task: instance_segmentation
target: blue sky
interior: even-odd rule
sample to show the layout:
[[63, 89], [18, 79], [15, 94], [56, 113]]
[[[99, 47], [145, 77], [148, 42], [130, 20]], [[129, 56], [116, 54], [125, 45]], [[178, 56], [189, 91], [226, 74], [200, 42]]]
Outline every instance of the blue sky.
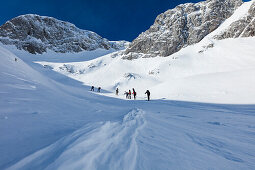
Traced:
[[79, 28], [93, 31], [110, 40], [126, 40], [131, 41], [135, 38], [142, 32], [149, 28], [153, 23], [157, 15], [182, 3], [191, 2], [198, 2], [201, 0], [6, 0], [1, 2], [0, 11], [0, 25], [4, 24], [8, 20], [22, 14], [36, 14], [55, 17], [55, 18], [73, 23]]

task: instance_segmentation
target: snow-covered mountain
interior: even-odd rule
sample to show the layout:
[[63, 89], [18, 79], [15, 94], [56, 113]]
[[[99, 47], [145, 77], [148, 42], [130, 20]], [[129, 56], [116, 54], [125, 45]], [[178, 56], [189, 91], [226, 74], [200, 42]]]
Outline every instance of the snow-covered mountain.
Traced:
[[[251, 1], [250, 3], [253, 3], [249, 6], [247, 6], [247, 8], [243, 11], [247, 12], [242, 16], [238, 18], [233, 22], [223, 31], [213, 37], [220, 40], [221, 39], [231, 38], [246, 37], [251, 37], [255, 36], [255, 1]], [[247, 11], [248, 9], [248, 13]]]
[[233, 26], [231, 24], [249, 15], [254, 5], [254, 1], [250, 1], [245, 3], [235, 10], [234, 14], [221, 24], [217, 29], [206, 36], [198, 43], [187, 47], [165, 58], [159, 56], [152, 58], [147, 58], [147, 54], [141, 53], [130, 53], [134, 56], [137, 55], [135, 60], [128, 60], [122, 59], [127, 56], [125, 50], [104, 56], [90, 61], [66, 63], [38, 62], [43, 65], [49, 65], [56, 71], [71, 77], [88, 85], [96, 85], [101, 86], [112, 92], [118, 86], [122, 94], [130, 88], [136, 88], [138, 93], [142, 97], [146, 89], [150, 89], [154, 98], [160, 99], [162, 98], [180, 100], [207, 102], [228, 103], [254, 103], [255, 93], [253, 86], [255, 85], [255, 72], [254, 47], [255, 39], [252, 37], [218, 40], [214, 37], [221, 34]]
[[29, 52], [34, 54], [38, 53], [41, 54], [45, 52], [49, 49], [56, 52], [62, 53], [73, 52], [90, 51], [95, 50], [100, 48], [108, 50], [112, 48], [118, 50], [124, 48], [128, 43], [124, 41], [115, 42], [117, 41], [110, 41], [106, 39], [91, 31], [83, 30], [79, 29], [73, 24], [55, 19], [55, 18], [30, 14], [19, 16], [8, 21], [0, 27], [0, 42], [7, 45], [15, 45], [19, 49], [23, 49]]
[[0, 169], [14, 170], [41, 169], [53, 170], [58, 169], [68, 170], [72, 169], [97, 170], [117, 170], [124, 169], [130, 170], [179, 169], [229, 169], [233, 170], [254, 169], [255, 165], [254, 158], [255, 154], [254, 126], [255, 120], [254, 111], [255, 105], [227, 105], [159, 100], [154, 100], [154, 93], [152, 102], [137, 100], [128, 101], [102, 96], [89, 91], [89, 87], [83, 85], [79, 82], [54, 72], [47, 67], [45, 68], [28, 61], [38, 57], [45, 60], [60, 56], [53, 56], [46, 58], [40, 55], [36, 57], [27, 53], [23, 56], [21, 51], [17, 51], [18, 56], [0, 46], [0, 130], [1, 134], [0, 141]]
[[[0, 64], [0, 169], [16, 170], [39, 169], [53, 170], [58, 169], [68, 170], [72, 169], [97, 170], [130, 170], [183, 169], [195, 170], [204, 169], [227, 169], [232, 170], [255, 169], [255, 87], [255, 37], [253, 37], [254, 9], [255, 0], [243, 3], [239, 0], [233, 1], [221, 1], [210, 0], [196, 4], [186, 4], [169, 11], [174, 13], [173, 17], [178, 16], [182, 9], [193, 11], [187, 17], [193, 16], [196, 24], [202, 18], [201, 25], [197, 26], [197, 31], [207, 32], [199, 37], [191, 38], [192, 34], [186, 40], [193, 45], [187, 43], [178, 51], [166, 57], [160, 55], [168, 55], [163, 47], [158, 54], [156, 46], [152, 43], [152, 55], [138, 49], [127, 54], [127, 50], [115, 51], [120, 47], [127, 46], [126, 42], [111, 42], [100, 37], [94, 33], [78, 29], [71, 24], [56, 20], [52, 18], [32, 15], [25, 15], [15, 22], [6, 22], [5, 28], [1, 27]], [[133, 88], [137, 91], [137, 100], [126, 100], [123, 92]], [[101, 93], [89, 91], [91, 85], [102, 88]], [[145, 92], [148, 88], [151, 92], [151, 101], [145, 101]], [[154, 35], [165, 37], [165, 32], [156, 31]], [[120, 95], [113, 94], [118, 86]], [[199, 8], [198, 13], [194, 12], [193, 8]], [[36, 56], [31, 53], [43, 53]], [[208, 24], [213, 29], [208, 31]], [[208, 22], [202, 17], [207, 16]], [[181, 38], [176, 37], [176, 43]], [[195, 37], [196, 29], [193, 30]]]
[[219, 25], [232, 15], [237, 8], [243, 3], [242, 0], [209, 0], [193, 4], [189, 3], [180, 5], [173, 9], [167, 11], [159, 15], [156, 19], [153, 25], [146, 31], [141, 34], [134, 40], [126, 51], [126, 56], [123, 57], [126, 59], [133, 59], [139, 57], [138, 53], [143, 53], [147, 55], [143, 57], [168, 56], [178, 51], [184, 47], [197, 43], [203, 39], [207, 35], [213, 31], [218, 28]]

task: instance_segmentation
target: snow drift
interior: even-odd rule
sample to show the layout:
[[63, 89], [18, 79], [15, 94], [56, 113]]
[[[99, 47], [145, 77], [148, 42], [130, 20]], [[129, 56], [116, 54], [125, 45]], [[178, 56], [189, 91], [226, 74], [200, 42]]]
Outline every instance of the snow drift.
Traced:
[[[226, 31], [232, 24], [246, 16], [254, 0], [244, 4], [227, 20], [216, 30], [204, 38], [200, 43], [184, 48], [179, 52], [167, 57], [144, 58], [145, 54], [139, 53], [136, 60], [123, 60], [124, 51], [99, 49], [77, 53], [70, 53], [60, 54], [50, 50], [41, 55], [34, 55], [17, 49], [13, 46], [0, 46], [0, 134], [0, 169], [127, 169], [255, 169], [255, 120], [254, 107], [255, 91], [255, 67], [254, 48], [255, 38], [251, 37], [247, 38], [229, 39], [218, 41], [214, 37]], [[118, 87], [121, 93], [134, 87], [138, 94], [138, 100], [124, 100], [124, 95], [116, 96], [112, 93]], [[89, 91], [90, 87], [86, 85], [102, 86], [103, 90], [101, 94]], [[153, 100], [149, 102], [143, 100], [146, 88], [151, 91]], [[174, 100], [188, 100], [193, 102], [176, 101]], [[246, 105], [233, 105], [233, 103], [241, 103]], [[227, 105], [218, 103], [232, 103]]]

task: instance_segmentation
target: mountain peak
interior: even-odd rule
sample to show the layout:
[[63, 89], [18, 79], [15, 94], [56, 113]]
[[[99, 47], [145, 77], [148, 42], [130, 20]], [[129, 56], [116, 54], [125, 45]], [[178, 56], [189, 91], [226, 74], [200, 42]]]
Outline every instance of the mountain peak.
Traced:
[[31, 53], [37, 53], [41, 54], [49, 49], [59, 53], [74, 52], [89, 51], [94, 50], [100, 48], [107, 50], [111, 48], [118, 48], [118, 46], [104, 38], [95, 33], [91, 31], [83, 30], [78, 28], [73, 24], [56, 19], [52, 17], [41, 16], [34, 14], [26, 14], [14, 18], [4, 24], [0, 28], [0, 40], [3, 44], [14, 45], [19, 49], [23, 49]]
[[133, 59], [133, 56], [139, 56], [131, 53], [141, 53], [146, 54], [147, 57], [160, 56], [168, 56], [178, 51], [184, 47], [197, 43], [203, 39], [207, 35], [219, 27], [219, 25], [232, 15], [237, 8], [243, 4], [242, 0], [228, 0], [224, 1], [220, 0], [209, 0], [196, 3], [190, 3], [178, 5], [176, 8], [168, 10], [157, 17], [153, 25], [146, 31], [141, 34], [134, 40], [126, 51], [126, 56], [123, 58], [129, 59]]

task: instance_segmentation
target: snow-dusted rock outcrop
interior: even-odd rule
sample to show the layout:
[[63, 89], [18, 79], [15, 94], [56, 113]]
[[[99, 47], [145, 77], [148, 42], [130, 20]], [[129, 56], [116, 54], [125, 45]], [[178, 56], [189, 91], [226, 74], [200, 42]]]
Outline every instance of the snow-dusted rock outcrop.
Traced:
[[100, 48], [107, 49], [114, 48], [116, 49], [123, 48], [126, 43], [124, 42], [111, 42], [95, 33], [90, 31], [84, 30], [79, 29], [73, 24], [55, 19], [56, 18], [41, 16], [32, 14], [28, 14], [19, 16], [8, 21], [0, 27], [0, 40], [3, 44], [14, 45], [19, 49], [23, 49], [29, 52], [34, 54], [38, 53], [40, 54], [45, 52], [50, 49], [56, 52], [64, 53], [69, 52], [91, 51]]
[[249, 9], [247, 14], [241, 18], [234, 22], [229, 25], [228, 28], [223, 31], [217, 35], [214, 36], [214, 38], [219, 40], [229, 38], [248, 37], [250, 37], [255, 36], [255, 2], [254, 0], [250, 3], [252, 3]]
[[156, 19], [154, 24], [145, 32], [141, 34], [134, 40], [126, 51], [126, 55], [122, 58], [127, 59], [133, 59], [141, 55], [131, 54], [134, 53], [142, 53], [147, 54], [143, 57], [164, 56], [168, 56], [178, 51], [184, 47], [188, 45], [194, 44], [199, 42], [207, 35], [219, 27], [219, 25], [232, 15], [237, 8], [243, 3], [242, 0], [208, 0], [203, 2], [195, 3], [189, 3], [180, 5], [173, 9], [169, 10], [164, 13], [160, 14]]

